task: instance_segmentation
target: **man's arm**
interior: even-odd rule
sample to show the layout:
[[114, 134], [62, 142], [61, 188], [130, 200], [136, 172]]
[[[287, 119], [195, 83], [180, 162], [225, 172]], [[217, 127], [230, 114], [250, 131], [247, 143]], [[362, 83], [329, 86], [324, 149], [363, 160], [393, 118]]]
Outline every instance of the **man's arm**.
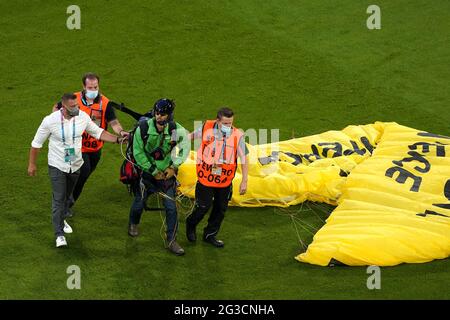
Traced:
[[159, 172], [156, 166], [155, 160], [152, 158], [147, 156], [145, 152], [144, 144], [141, 138], [140, 127], [137, 128], [133, 136], [133, 155], [136, 161], [140, 168], [147, 172], [148, 172], [154, 176]]
[[109, 123], [114, 131], [115, 132], [123, 137], [127, 137], [129, 136], [129, 132], [125, 131], [122, 127], [119, 121], [117, 119], [110, 122]]
[[37, 170], [37, 164], [36, 166], [37, 161], [37, 157], [41, 149], [40, 148], [36, 148], [32, 147], [31, 146], [29, 156], [28, 175], [31, 176], [36, 176]]
[[50, 135], [50, 131], [47, 122], [47, 117], [43, 119], [43, 120], [36, 133], [31, 145], [29, 156], [28, 175], [31, 176], [35, 176], [37, 172], [37, 157], [39, 152], [43, 145]]
[[129, 132], [125, 131], [121, 125], [115, 114], [113, 106], [114, 102], [110, 101], [109, 101], [106, 109], [106, 113], [105, 116], [106, 120], [113, 130], [116, 133], [123, 137], [127, 137], [129, 136]]
[[125, 139], [122, 137], [120, 137], [112, 134], [105, 130], [104, 129], [99, 138], [99, 140], [100, 140], [108, 142], [116, 143], [120, 143]]
[[241, 162], [242, 180], [240, 185], [240, 189], [239, 191], [240, 195], [244, 195], [246, 193], [247, 189], [248, 176], [249, 160], [248, 154], [249, 152], [247, 146], [246, 147], [244, 136], [242, 136], [239, 142], [238, 151], [238, 156]]
[[115, 143], [119, 143], [123, 141], [125, 138], [114, 135], [101, 128], [86, 115], [89, 119], [85, 130], [86, 132], [95, 138], [103, 141]]
[[241, 157], [241, 165], [242, 175], [242, 179], [240, 187], [240, 195], [244, 195], [245, 194], [247, 190], [248, 174], [248, 167], [249, 169], [248, 162], [248, 157], [247, 155], [243, 157]]

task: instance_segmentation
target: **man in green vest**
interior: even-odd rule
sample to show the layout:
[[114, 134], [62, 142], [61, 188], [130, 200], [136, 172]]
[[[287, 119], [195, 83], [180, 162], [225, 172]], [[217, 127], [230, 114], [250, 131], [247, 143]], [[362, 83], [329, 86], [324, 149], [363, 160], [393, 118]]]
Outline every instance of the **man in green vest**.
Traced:
[[[129, 225], [128, 234], [134, 237], [138, 235], [138, 225], [148, 196], [156, 192], [164, 192], [163, 201], [166, 213], [166, 245], [168, 250], [177, 255], [184, 255], [184, 250], [176, 241], [176, 235], [178, 224], [177, 212], [175, 199], [176, 195], [176, 175], [178, 168], [187, 158], [189, 154], [190, 144], [187, 138], [187, 130], [172, 120], [175, 106], [174, 100], [166, 99], [158, 99], [154, 105], [153, 111], [154, 117], [147, 121], [148, 126], [147, 134], [141, 135], [141, 127], [137, 128], [133, 138], [133, 155], [138, 166], [143, 170], [142, 179], [143, 188], [139, 185], [134, 186], [134, 190], [135, 198], [130, 210]], [[142, 137], [145, 137], [145, 144]]]

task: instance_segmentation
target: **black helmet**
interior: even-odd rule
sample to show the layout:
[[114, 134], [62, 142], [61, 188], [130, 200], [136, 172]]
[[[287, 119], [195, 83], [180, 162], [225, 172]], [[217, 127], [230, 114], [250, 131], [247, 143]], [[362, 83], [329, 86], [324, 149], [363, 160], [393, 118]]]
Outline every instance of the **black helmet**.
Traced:
[[163, 114], [172, 115], [174, 111], [175, 107], [175, 102], [172, 100], [165, 98], [164, 98], [156, 101], [153, 108], [153, 112], [155, 113], [157, 112]]

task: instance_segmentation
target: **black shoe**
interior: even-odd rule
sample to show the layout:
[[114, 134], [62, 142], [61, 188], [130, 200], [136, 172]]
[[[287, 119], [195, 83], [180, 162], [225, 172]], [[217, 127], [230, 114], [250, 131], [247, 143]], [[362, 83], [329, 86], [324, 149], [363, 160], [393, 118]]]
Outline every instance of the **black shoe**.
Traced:
[[204, 241], [213, 245], [214, 246], [219, 248], [224, 247], [224, 242], [222, 240], [218, 240], [214, 237], [216, 236], [210, 236], [208, 237], [203, 237], [203, 241]]
[[187, 239], [191, 242], [195, 242], [197, 238], [196, 233], [196, 228], [192, 226], [187, 223], [186, 224], [186, 233]]

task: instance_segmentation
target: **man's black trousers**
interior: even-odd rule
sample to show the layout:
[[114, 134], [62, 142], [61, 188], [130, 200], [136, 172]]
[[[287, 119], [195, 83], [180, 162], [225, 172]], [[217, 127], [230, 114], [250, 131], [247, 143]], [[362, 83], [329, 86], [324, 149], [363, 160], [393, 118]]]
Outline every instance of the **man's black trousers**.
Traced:
[[101, 150], [95, 152], [90, 152], [82, 153], [82, 157], [84, 162], [80, 170], [80, 175], [77, 182], [73, 192], [73, 202], [77, 201], [82, 191], [85, 184], [89, 177], [95, 169], [101, 157]]
[[187, 225], [191, 227], [196, 227], [197, 225], [203, 218], [212, 205], [212, 210], [208, 220], [208, 224], [204, 229], [204, 233], [203, 237], [206, 238], [210, 236], [214, 236], [218, 233], [228, 206], [228, 203], [231, 198], [232, 190], [232, 183], [227, 187], [221, 187], [223, 188], [205, 186], [198, 182], [197, 181], [195, 193], [195, 205], [194, 210], [190, 216], [189, 215], [186, 221]]

